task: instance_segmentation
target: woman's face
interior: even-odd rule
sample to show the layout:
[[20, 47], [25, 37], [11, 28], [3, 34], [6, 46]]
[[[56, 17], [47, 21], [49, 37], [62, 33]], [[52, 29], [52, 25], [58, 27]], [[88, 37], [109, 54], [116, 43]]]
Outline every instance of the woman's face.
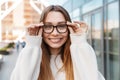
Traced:
[[[53, 31], [51, 33], [47, 33], [43, 32], [43, 37], [44, 41], [48, 44], [50, 48], [55, 49], [60, 49], [61, 47], [66, 41], [68, 37], [68, 30], [64, 33], [59, 33], [56, 28], [57, 27], [54, 27]], [[66, 21], [62, 13], [53, 11], [51, 11], [51, 13], [50, 11], [46, 17], [45, 21], [44, 22], [45, 25], [51, 25], [55, 26], [60, 25], [62, 24], [62, 25], [66, 24]]]

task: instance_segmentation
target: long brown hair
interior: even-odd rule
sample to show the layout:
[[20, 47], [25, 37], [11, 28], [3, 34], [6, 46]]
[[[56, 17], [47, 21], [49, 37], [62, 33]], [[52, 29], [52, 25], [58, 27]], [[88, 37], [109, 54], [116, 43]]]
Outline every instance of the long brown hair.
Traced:
[[[50, 66], [50, 51], [47, 49], [49, 49], [48, 46], [44, 41], [43, 39], [42, 42], [42, 46], [41, 44], [42, 50], [42, 60], [40, 68], [40, 72], [39, 75], [38, 80], [54, 80]], [[61, 57], [63, 64], [62, 68], [60, 69], [62, 70], [64, 68], [66, 76], [66, 80], [74, 80], [73, 70], [72, 59], [71, 61], [70, 46], [71, 42], [70, 40], [70, 36], [69, 36], [66, 42], [62, 47], [63, 47], [62, 50]], [[67, 11], [62, 7], [58, 5], [53, 5], [49, 6], [43, 11], [41, 15], [40, 22], [44, 22], [47, 15], [50, 11], [54, 11], [62, 13], [65, 18], [65, 20], [71, 22], [70, 16], [69, 15]]]

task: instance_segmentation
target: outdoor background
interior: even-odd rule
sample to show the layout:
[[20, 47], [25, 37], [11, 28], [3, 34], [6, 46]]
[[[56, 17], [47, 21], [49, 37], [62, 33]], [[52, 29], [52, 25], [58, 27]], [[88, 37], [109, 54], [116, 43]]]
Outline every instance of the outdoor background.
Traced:
[[54, 4], [54, 5], [58, 4], [64, 7], [69, 13], [71, 17], [72, 21], [77, 20], [81, 21], [85, 21], [89, 26], [88, 42], [94, 49], [97, 57], [98, 65], [100, 71], [104, 76], [107, 80], [120, 80], [120, 12], [120, 0], [0, 0], [0, 80], [9, 80], [10, 75], [12, 70], [13, 70], [15, 63], [20, 51], [25, 45], [25, 30], [28, 25], [32, 24], [39, 23], [40, 16], [43, 9], [49, 5]]

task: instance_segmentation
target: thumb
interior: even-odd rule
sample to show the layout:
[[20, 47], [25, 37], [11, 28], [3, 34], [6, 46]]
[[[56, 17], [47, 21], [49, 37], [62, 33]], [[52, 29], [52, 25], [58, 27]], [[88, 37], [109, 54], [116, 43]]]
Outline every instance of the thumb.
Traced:
[[42, 36], [42, 28], [40, 28], [38, 34], [38, 35]]
[[71, 27], [68, 27], [69, 30], [71, 34], [75, 32], [74, 31]]

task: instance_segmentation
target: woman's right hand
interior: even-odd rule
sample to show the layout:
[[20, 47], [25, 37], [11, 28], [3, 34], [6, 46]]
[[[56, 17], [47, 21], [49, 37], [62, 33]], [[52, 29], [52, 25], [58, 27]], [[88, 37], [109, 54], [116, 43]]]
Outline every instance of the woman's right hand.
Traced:
[[38, 24], [33, 24], [28, 26], [27, 29], [27, 34], [33, 36], [43, 35], [42, 34], [42, 29], [43, 23], [42, 22]]

